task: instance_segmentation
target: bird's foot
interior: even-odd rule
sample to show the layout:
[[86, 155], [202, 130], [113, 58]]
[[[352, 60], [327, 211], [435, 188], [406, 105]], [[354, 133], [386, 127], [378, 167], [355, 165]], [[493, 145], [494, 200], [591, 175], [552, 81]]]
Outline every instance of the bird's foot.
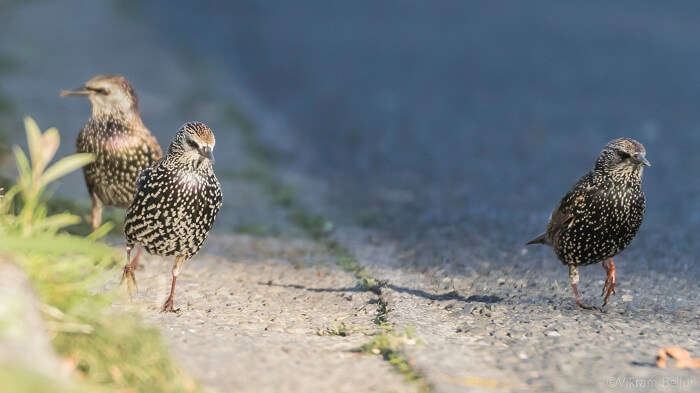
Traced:
[[177, 308], [176, 310], [173, 306], [173, 297], [169, 297], [165, 302], [161, 308], [161, 312], [171, 312], [175, 313], [179, 311], [181, 309]]
[[601, 311], [601, 309], [597, 307], [593, 306], [590, 306], [584, 303], [581, 298], [577, 298], [576, 303], [577, 306], [582, 309], [588, 310], [592, 310]]
[[601, 296], [605, 296], [604, 301], [602, 307], [605, 307], [611, 294], [615, 294], [616, 273], [616, 269], [612, 259], [609, 259], [609, 264], [606, 264], [606, 261], [603, 261], [602, 265], [607, 274], [606, 279], [602, 291]]
[[130, 298], [132, 298], [132, 292], [134, 287], [138, 293], [138, 287], [135, 278], [134, 270], [132, 264], [128, 264], [124, 266], [121, 280], [120, 285], [126, 280], [127, 284], [127, 292]]
[[574, 294], [576, 298], [576, 304], [579, 308], [587, 310], [596, 310], [600, 311], [601, 309], [598, 308], [593, 306], [589, 306], [584, 303], [580, 294], [578, 290], [578, 286], [576, 283], [572, 283], [572, 287]]

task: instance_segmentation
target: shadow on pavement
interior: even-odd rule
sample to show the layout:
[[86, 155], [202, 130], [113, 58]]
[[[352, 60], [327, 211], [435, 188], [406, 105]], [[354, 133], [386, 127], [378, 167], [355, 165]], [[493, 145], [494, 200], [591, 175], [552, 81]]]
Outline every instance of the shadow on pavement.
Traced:
[[403, 293], [407, 293], [416, 296], [425, 298], [431, 300], [443, 301], [446, 300], [459, 300], [465, 302], [478, 302], [490, 304], [493, 303], [497, 303], [503, 300], [501, 297], [492, 295], [472, 295], [467, 297], [459, 294], [457, 291], [453, 290], [453, 291], [441, 294], [434, 294], [426, 292], [422, 290], [398, 286], [391, 284], [387, 284], [386, 287], [395, 291]]
[[258, 285], [272, 286], [297, 289], [313, 292], [363, 292], [364, 290], [359, 285], [354, 287], [336, 288], [312, 288], [297, 284], [277, 284], [270, 281], [266, 282], [258, 282]]

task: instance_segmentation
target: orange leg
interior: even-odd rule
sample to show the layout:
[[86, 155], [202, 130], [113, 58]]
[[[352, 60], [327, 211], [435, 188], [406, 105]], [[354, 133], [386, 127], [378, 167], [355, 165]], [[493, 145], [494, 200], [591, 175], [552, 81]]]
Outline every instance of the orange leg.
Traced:
[[131, 264], [132, 270], [136, 270], [140, 268], [142, 266], [139, 264], [139, 260], [142, 253], [142, 247], [140, 246], [136, 246], [138, 247], [134, 258], [131, 262]]
[[608, 300], [611, 294], [615, 294], [616, 273], [616, 269], [612, 258], [608, 258], [608, 264], [603, 260], [602, 265], [607, 275], [606, 280], [604, 286], [602, 290], [601, 296], [605, 295], [604, 300], [603, 307], [607, 305]]
[[172, 278], [171, 288], [169, 296], [166, 300], [162, 307], [161, 312], [176, 312], [180, 309], [174, 309], [173, 305], [174, 293], [177, 276], [173, 275]]
[[161, 312], [176, 312], [180, 310], [173, 307], [174, 294], [176, 281], [180, 271], [183, 263], [185, 262], [185, 258], [177, 255], [172, 271], [172, 279], [171, 288], [169, 296], [165, 302], [162, 307]]

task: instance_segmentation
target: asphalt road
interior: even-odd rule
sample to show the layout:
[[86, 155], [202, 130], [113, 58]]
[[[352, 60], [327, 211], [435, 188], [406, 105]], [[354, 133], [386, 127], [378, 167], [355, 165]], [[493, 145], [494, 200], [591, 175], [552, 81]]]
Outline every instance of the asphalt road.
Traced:
[[[451, 237], [450, 248], [481, 247], [489, 258], [511, 264], [510, 255], [519, 255], [522, 243], [541, 231], [553, 206], [580, 176], [590, 169], [601, 147], [617, 136], [633, 137], [644, 143], [653, 166], [645, 175], [644, 188], [648, 196], [648, 214], [639, 237], [626, 255], [641, 262], [629, 265], [630, 271], [671, 271], [681, 274], [700, 274], [700, 267], [692, 255], [698, 250], [694, 234], [700, 222], [700, 183], [697, 179], [700, 114], [696, 107], [700, 93], [700, 10], [691, 2], [677, 2], [672, 6], [655, 2], [568, 2], [550, 1], [489, 3], [456, 1], [439, 2], [386, 1], [276, 3], [243, 0], [226, 6], [207, 1], [189, 8], [186, 2], [162, 3], [150, 13], [168, 11], [157, 23], [158, 31], [189, 46], [198, 57], [226, 66], [238, 82], [265, 110], [283, 119], [285, 127], [268, 130], [268, 139], [288, 151], [281, 162], [327, 184], [330, 206], [348, 223], [363, 218], [408, 247], [436, 232], [438, 238]], [[550, 254], [534, 251], [540, 259]]]

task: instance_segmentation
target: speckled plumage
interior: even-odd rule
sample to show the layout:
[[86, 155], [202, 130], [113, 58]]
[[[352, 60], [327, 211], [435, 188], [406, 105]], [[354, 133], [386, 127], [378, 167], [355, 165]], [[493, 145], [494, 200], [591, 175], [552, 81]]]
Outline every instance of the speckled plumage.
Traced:
[[77, 152], [95, 153], [95, 161], [85, 166], [83, 171], [88, 191], [93, 201], [93, 227], [99, 226], [101, 219], [101, 211], [103, 205], [127, 208], [131, 202], [135, 191], [135, 182], [142, 170], [148, 167], [162, 156], [162, 151], [156, 139], [143, 124], [138, 111], [138, 99], [131, 85], [123, 76], [111, 75], [100, 75], [87, 82], [83, 88], [70, 91], [64, 91], [61, 95], [83, 95], [90, 99], [92, 107], [92, 115], [79, 134], [76, 142]]
[[94, 162], [85, 166], [83, 170], [86, 183], [90, 196], [98, 198], [105, 205], [127, 208], [131, 202], [135, 191], [136, 180], [143, 169], [148, 167], [162, 156], [162, 152], [156, 140], [142, 124], [137, 124], [112, 115], [108, 115], [97, 118], [91, 118], [79, 135], [77, 141], [77, 152], [86, 152], [95, 154], [96, 158]]
[[650, 165], [645, 157], [645, 148], [637, 141], [625, 137], [609, 142], [601, 153], [593, 170], [582, 177], [564, 197], [552, 213], [546, 232], [527, 244], [543, 243], [551, 246], [562, 263], [571, 267], [570, 278], [574, 286], [578, 281], [578, 266], [596, 263], [612, 258], [628, 246], [636, 234], [642, 222], [645, 211], [645, 196], [641, 188], [643, 167]]
[[[128, 251], [136, 244], [142, 245], [150, 254], [177, 257], [173, 272], [173, 288], [182, 263], [196, 254], [200, 249], [213, 225], [217, 214], [222, 204], [221, 188], [212, 166], [212, 152], [215, 142], [213, 133], [205, 124], [197, 122], [184, 124], [172, 142], [166, 154], [162, 159], [143, 171], [137, 180], [137, 190], [127, 213], [125, 224], [125, 232]], [[164, 305], [164, 310], [172, 311], [172, 293], [169, 306]]]

